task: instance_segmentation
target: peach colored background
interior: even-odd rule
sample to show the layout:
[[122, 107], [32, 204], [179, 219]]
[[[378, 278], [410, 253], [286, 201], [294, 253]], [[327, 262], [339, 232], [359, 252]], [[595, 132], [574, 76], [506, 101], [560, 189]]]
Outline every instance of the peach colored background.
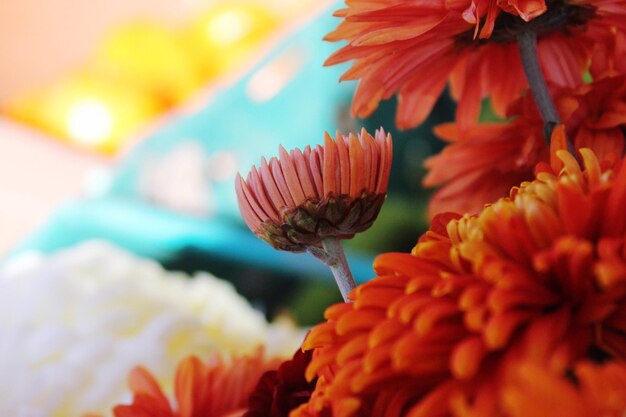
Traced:
[[[188, 17], [195, 11], [219, 2], [219, 0], [0, 0], [0, 102], [4, 101], [13, 94], [33, 86], [48, 82], [69, 69], [78, 65], [87, 58], [94, 44], [113, 26], [118, 22], [137, 17], [156, 18], [175, 23]], [[328, 0], [247, 0], [275, 8], [277, 12], [293, 15], [315, 4], [328, 4]], [[220, 0], [224, 3], [232, 0]]]
[[79, 64], [87, 57], [95, 42], [116, 22], [137, 16], [161, 18], [173, 21], [184, 17], [195, 6], [210, 2], [199, 0], [2, 0], [0, 6], [0, 101], [6, 100], [10, 95], [34, 85], [47, 82], [70, 68]]
[[0, 118], [0, 231], [0, 258], [16, 242], [45, 222], [48, 216], [59, 204], [79, 194], [87, 172], [104, 162], [89, 154], [72, 151], [34, 131]]

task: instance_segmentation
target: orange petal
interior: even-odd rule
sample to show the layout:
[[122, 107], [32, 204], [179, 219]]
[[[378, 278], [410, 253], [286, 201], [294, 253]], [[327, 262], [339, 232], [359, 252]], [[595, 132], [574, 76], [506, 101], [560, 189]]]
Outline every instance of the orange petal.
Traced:
[[554, 173], [558, 174], [564, 166], [562, 161], [558, 158], [557, 153], [560, 149], [561, 150], [567, 151], [567, 140], [565, 130], [565, 126], [562, 124], [558, 124], [554, 129], [551, 136], [550, 147], [550, 165], [552, 168]]
[[365, 187], [366, 176], [368, 173], [364, 172], [364, 152], [360, 142], [354, 134], [350, 133], [349, 140], [350, 166], [350, 196], [356, 199], [361, 195]]
[[451, 356], [451, 369], [455, 376], [460, 379], [466, 379], [475, 375], [480, 366], [482, 360], [487, 352], [484, 343], [480, 337], [472, 337], [462, 342], [456, 346]]
[[347, 195], [350, 193], [350, 156], [348, 146], [346, 139], [340, 132], [336, 132], [336, 140], [339, 158], [340, 172], [340, 176], [341, 180], [339, 193]]
[[204, 384], [204, 379], [208, 374], [208, 368], [201, 362], [199, 358], [192, 356], [182, 360], [178, 366], [175, 378], [175, 396], [178, 401], [179, 417], [195, 417], [195, 412], [202, 404], [202, 396], [200, 391]]
[[[318, 145], [315, 149], [310, 152], [309, 157], [309, 166], [311, 169], [311, 173], [316, 190], [318, 198], [320, 198], [324, 195], [323, 176], [323, 148]], [[305, 150], [305, 158], [306, 156], [306, 148]]]

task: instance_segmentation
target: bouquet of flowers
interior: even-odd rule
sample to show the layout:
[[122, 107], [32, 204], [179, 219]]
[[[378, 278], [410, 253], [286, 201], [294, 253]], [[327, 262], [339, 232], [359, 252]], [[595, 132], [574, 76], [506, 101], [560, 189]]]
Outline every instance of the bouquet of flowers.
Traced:
[[[463, 417], [624, 416], [626, 412], [626, 164], [624, 160], [626, 129], [626, 0], [346, 0], [346, 7], [336, 12], [342, 23], [325, 40], [348, 42], [328, 58], [327, 66], [350, 61], [354, 63], [341, 80], [359, 80], [352, 104], [352, 116], [365, 117], [374, 111], [381, 100], [398, 96], [396, 126], [409, 129], [423, 122], [446, 87], [457, 103], [455, 122], [438, 126], [435, 133], [450, 144], [439, 154], [426, 161], [425, 185], [440, 187], [430, 202], [431, 226], [408, 253], [381, 253], [374, 262], [376, 277], [356, 287], [340, 243], [371, 226], [384, 202], [393, 155], [392, 138], [383, 131], [325, 135], [323, 145], [288, 151], [280, 147], [278, 158], [263, 159], [246, 177], [237, 177], [236, 189], [243, 218], [256, 235], [278, 250], [310, 253], [331, 268], [345, 301], [327, 308], [324, 321], [313, 328], [292, 358], [280, 364], [260, 354], [206, 359], [192, 357], [181, 360], [174, 378], [174, 396], [168, 396], [147, 369], [136, 368], [128, 378], [134, 399], [113, 409], [115, 417], [285, 417], [400, 417]], [[501, 122], [481, 123], [481, 107], [487, 99]]]

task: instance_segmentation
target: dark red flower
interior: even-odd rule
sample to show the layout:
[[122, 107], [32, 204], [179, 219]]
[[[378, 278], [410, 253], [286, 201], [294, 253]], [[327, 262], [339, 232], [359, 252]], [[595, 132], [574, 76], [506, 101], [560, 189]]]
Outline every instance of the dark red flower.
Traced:
[[282, 363], [277, 369], [266, 372], [262, 377], [250, 397], [248, 410], [242, 417], [287, 417], [290, 412], [302, 404], [308, 402], [317, 380], [307, 381], [304, 375], [306, 367], [310, 364], [313, 351], [302, 352], [299, 348], [292, 358]]

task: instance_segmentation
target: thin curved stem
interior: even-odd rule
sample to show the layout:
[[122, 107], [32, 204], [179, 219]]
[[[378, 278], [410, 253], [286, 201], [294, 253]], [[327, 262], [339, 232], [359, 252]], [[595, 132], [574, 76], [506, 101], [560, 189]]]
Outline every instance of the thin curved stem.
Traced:
[[537, 37], [536, 32], [529, 30], [520, 33], [517, 37], [519, 50], [524, 71], [532, 93], [545, 125], [545, 129], [544, 133], [549, 146], [552, 131], [556, 125], [560, 123], [560, 118], [548, 89], [545, 79], [540, 66], [537, 51]]
[[349, 302], [348, 298], [348, 294], [356, 287], [356, 283], [350, 269], [339, 239], [332, 237], [322, 239], [322, 245], [323, 249], [313, 247], [309, 247], [308, 250], [311, 254], [328, 266], [331, 270], [345, 302]]

